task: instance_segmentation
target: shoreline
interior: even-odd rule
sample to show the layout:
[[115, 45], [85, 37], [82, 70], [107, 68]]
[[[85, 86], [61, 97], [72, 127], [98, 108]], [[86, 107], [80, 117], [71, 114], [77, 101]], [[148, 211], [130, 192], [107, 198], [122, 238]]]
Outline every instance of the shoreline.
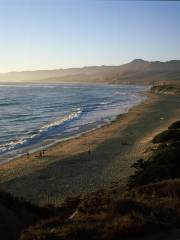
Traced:
[[[43, 146], [35, 146], [33, 150], [33, 146], [26, 147], [23, 151], [23, 147], [22, 150], [22, 152], [17, 154], [13, 157], [6, 157], [6, 155], [5, 154], [6, 159], [0, 161], [0, 165], [3, 164], [8, 163], [11, 161], [13, 161], [22, 157], [26, 157], [28, 152], [31, 154], [36, 154], [41, 151], [43, 150], [47, 151], [52, 147], [53, 147], [58, 144], [60, 144], [67, 141], [79, 138], [84, 135], [90, 133], [107, 126], [110, 125], [115, 122], [122, 116], [129, 113], [128, 112], [133, 108], [136, 107], [144, 102], [148, 100], [148, 91], [145, 91], [143, 92], [138, 93], [138, 94], [141, 99], [140, 101], [136, 103], [132, 106], [128, 108], [125, 112], [121, 113], [114, 117], [115, 118], [106, 123], [97, 125], [97, 126], [90, 129], [86, 130], [83, 132], [76, 133], [76, 134], [71, 136], [58, 139], [50, 143], [42, 145]], [[143, 98], [144, 96], [144, 100]]]
[[[132, 109], [137, 107], [142, 104], [146, 102], [151, 94], [149, 91], [147, 91], [143, 92], [138, 94], [145, 97], [144, 101], [142, 98], [141, 101], [138, 103], [137, 103], [128, 109], [126, 112], [118, 114], [115, 118], [107, 123], [105, 123], [101, 125], [97, 125], [97, 127], [95, 127], [86, 131], [78, 133], [72, 136], [63, 138], [55, 141], [46, 145], [37, 147], [36, 146], [33, 150], [32, 148], [28, 149], [28, 151], [31, 155], [31, 156], [37, 154], [44, 149], [46, 151], [51, 150], [51, 148], [55, 148], [59, 146], [58, 145], [74, 140], [78, 139], [82, 137], [87, 137], [86, 135], [97, 131], [100, 129], [106, 128], [106, 127], [110, 126], [120, 120], [120, 118], [129, 113]], [[27, 158], [27, 151], [25, 152], [23, 152], [16, 155], [18, 156], [11, 157], [1, 161], [0, 163], [0, 167], [1, 165], [10, 163], [11, 161], [15, 161], [22, 158]]]
[[[50, 203], [57, 204], [61, 202], [67, 197], [75, 196], [81, 193], [87, 193], [104, 187], [118, 185], [124, 186], [128, 176], [134, 171], [130, 167], [136, 160], [142, 156], [145, 149], [149, 146], [152, 136], [163, 130], [173, 121], [180, 118], [180, 111], [178, 105], [176, 108], [174, 103], [179, 103], [179, 96], [163, 96], [148, 92], [148, 99], [138, 105], [131, 108], [127, 113], [118, 116], [116, 120], [102, 127], [81, 135], [80, 137], [75, 138], [58, 143], [49, 148], [43, 158], [39, 158], [36, 153], [31, 154], [29, 159], [25, 156], [17, 158], [14, 160], [0, 165], [0, 187], [18, 196], [21, 196], [33, 202], [40, 204]], [[91, 151], [91, 156], [88, 155], [89, 146]]]

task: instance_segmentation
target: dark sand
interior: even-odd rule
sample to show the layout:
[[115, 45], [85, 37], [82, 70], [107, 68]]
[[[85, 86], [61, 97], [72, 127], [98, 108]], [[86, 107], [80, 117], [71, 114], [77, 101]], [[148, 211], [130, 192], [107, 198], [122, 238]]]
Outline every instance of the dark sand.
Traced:
[[[75, 196], [81, 193], [87, 193], [98, 189], [104, 187], [124, 186], [129, 175], [133, 173], [133, 169], [129, 167], [138, 159], [145, 156], [144, 150], [151, 147], [151, 141], [152, 137], [162, 130], [166, 129], [169, 124], [180, 118], [180, 96], [148, 94], [148, 100], [138, 106], [134, 107], [126, 114], [119, 116], [117, 120], [110, 124], [101, 128], [85, 134], [80, 137], [57, 144], [49, 148], [45, 153], [45, 157], [40, 158], [38, 153], [32, 154], [28, 160], [26, 156], [0, 165], [0, 187], [18, 196], [21, 196], [36, 203], [41, 204], [49, 203], [58, 204], [63, 201], [66, 197]], [[89, 145], [91, 150], [90, 156], [88, 153]]]

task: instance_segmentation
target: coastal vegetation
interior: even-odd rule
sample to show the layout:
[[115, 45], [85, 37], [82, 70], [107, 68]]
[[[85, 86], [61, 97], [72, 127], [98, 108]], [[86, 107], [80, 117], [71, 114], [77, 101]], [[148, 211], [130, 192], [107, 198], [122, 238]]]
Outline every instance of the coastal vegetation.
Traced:
[[132, 187], [138, 186], [155, 182], [167, 179], [171, 179], [178, 178], [180, 177], [179, 167], [180, 169], [180, 136], [179, 134], [180, 130], [179, 129], [175, 130], [167, 130], [161, 133], [156, 136], [152, 140], [154, 144], [158, 144], [157, 149], [153, 151], [152, 155], [150, 156], [148, 160], [139, 159], [133, 166], [136, 169], [135, 174], [130, 177], [129, 182], [129, 186]]
[[163, 84], [161, 85], [154, 86], [151, 88], [151, 92], [157, 93], [168, 94], [180, 94], [180, 85], [178, 84]]

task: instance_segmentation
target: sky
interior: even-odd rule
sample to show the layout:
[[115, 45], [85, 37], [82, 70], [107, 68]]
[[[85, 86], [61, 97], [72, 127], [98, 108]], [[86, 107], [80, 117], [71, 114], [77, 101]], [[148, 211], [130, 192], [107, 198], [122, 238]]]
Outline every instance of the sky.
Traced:
[[77, 67], [96, 65], [118, 65], [140, 58], [151, 61], [167, 61], [173, 59], [180, 59], [180, 1], [147, 1], [87, 0], [0, 0], [0, 72], [46, 69]]

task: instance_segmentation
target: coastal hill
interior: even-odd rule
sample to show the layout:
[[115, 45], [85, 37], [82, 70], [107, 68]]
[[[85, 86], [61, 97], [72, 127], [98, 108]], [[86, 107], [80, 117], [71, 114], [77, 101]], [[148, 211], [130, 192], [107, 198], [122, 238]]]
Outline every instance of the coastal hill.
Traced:
[[167, 83], [172, 84], [180, 82], [180, 60], [173, 60], [165, 62], [155, 61], [147, 61], [140, 59], [136, 59], [128, 63], [118, 66], [93, 66], [78, 68], [61, 69], [49, 70], [27, 71], [18, 72], [0, 73], [0, 82], [42, 82], [46, 83], [71, 82], [82, 82], [89, 83], [93, 82], [100, 83], [127, 84], [150, 84], [154, 85]]

